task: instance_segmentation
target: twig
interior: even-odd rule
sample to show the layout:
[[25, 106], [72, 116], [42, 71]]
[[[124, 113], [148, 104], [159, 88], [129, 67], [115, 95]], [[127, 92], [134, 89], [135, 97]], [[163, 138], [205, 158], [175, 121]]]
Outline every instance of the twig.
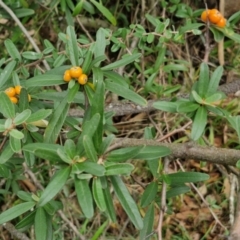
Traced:
[[3, 224], [3, 227], [13, 236], [20, 240], [30, 240], [25, 234], [18, 231], [12, 224], [8, 222], [8, 223]]
[[192, 159], [219, 164], [235, 166], [237, 162], [240, 158], [240, 150], [220, 148], [213, 147], [203, 146], [198, 145], [193, 142], [181, 143], [167, 143], [157, 142], [154, 140], [141, 139], [127, 138], [119, 138], [113, 140], [113, 144], [117, 143], [118, 147], [141, 146], [164, 146], [169, 148], [171, 152], [171, 156], [175, 158], [188, 159]]
[[[120, 116], [137, 113], [144, 112], [156, 111], [157, 110], [153, 107], [153, 103], [160, 101], [169, 101], [172, 99], [168, 98], [160, 98], [162, 99], [154, 100], [149, 100], [145, 106], [141, 106], [137, 104], [135, 104], [131, 102], [119, 102], [111, 103], [105, 107], [105, 111], [108, 112], [114, 112], [116, 116]], [[240, 80], [236, 79], [229, 83], [221, 85], [218, 89], [220, 91], [226, 94], [227, 95], [233, 95], [240, 91]], [[70, 109], [69, 112], [69, 116], [76, 117], [80, 117], [84, 116], [84, 111], [79, 109]], [[187, 94], [181, 94], [176, 97], [180, 98], [187, 98], [190, 96]]]
[[[235, 218], [234, 223], [230, 232], [230, 235], [229, 240], [239, 240], [240, 238], [240, 226], [239, 228], [240, 222], [240, 189], [238, 189], [237, 196], [237, 202]], [[240, 178], [238, 175], [238, 183], [240, 186]]]
[[[157, 228], [158, 240], [162, 240], [162, 232], [163, 220], [165, 213], [167, 210], [166, 198], [167, 182], [166, 184], [163, 180], [161, 194], [161, 203], [159, 215], [158, 226]], [[168, 169], [169, 163], [170, 162], [168, 157], [165, 157], [164, 160], [164, 174], [166, 174], [168, 173]]]
[[[224, 59], [224, 36], [223, 38], [218, 44], [218, 57], [220, 65], [223, 66], [225, 62]], [[224, 16], [225, 2], [225, 0], [220, 0], [219, 8], [222, 15]]]
[[[205, 37], [206, 35], [205, 40], [205, 53], [204, 57], [203, 62], [206, 62], [207, 63], [209, 59], [209, 55], [211, 50], [210, 45], [209, 29], [210, 23], [207, 19], [206, 24], [206, 32]], [[208, 7], [206, 1], [204, 1], [206, 10], [207, 12], [207, 16], [208, 14]]]
[[62, 211], [63, 210], [58, 210], [58, 213], [60, 216], [71, 228], [79, 238], [79, 239], [84, 240], [85, 240], [85, 237], [81, 234], [79, 232], [75, 225], [68, 219]]

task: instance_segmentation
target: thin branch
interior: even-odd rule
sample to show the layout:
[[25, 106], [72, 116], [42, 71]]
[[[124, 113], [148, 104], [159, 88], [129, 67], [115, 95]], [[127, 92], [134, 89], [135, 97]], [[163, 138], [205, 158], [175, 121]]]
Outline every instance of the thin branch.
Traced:
[[139, 139], [129, 138], [119, 138], [113, 140], [113, 144], [118, 143], [119, 149], [120, 147], [139, 146], [145, 145], [148, 146], [164, 146], [169, 148], [171, 152], [171, 156], [175, 158], [188, 159], [192, 159], [214, 163], [225, 165], [230, 165], [235, 166], [237, 162], [240, 158], [240, 150], [220, 148], [203, 146], [198, 145], [193, 142], [181, 143], [183, 144], [177, 143], [167, 143], [157, 142], [154, 140]]
[[25, 234], [18, 231], [12, 224], [8, 222], [8, 223], [3, 224], [3, 227], [13, 236], [19, 240], [30, 240]]
[[[163, 219], [165, 214], [167, 210], [166, 197], [167, 185], [168, 184], [163, 181], [162, 185], [161, 196], [161, 203], [159, 215], [158, 225], [157, 230], [158, 236], [158, 240], [163, 240], [162, 235]], [[170, 162], [168, 157], [165, 157], [164, 160], [164, 174], [166, 174], [168, 173], [168, 169], [169, 163]]]
[[[111, 111], [115, 113], [115, 116], [121, 116], [130, 114], [134, 114], [142, 112], [146, 112], [155, 111], [157, 110], [153, 107], [153, 103], [160, 101], [169, 101], [172, 99], [168, 98], [160, 98], [162, 99], [154, 100], [149, 100], [145, 106], [141, 106], [137, 104], [130, 102], [118, 102], [110, 103], [110, 104], [106, 106], [105, 111], [107, 112], [111, 112]], [[227, 95], [237, 95], [240, 90], [240, 79], [236, 79], [229, 83], [221, 85], [218, 89], [220, 91], [226, 94]], [[83, 117], [84, 115], [84, 111], [80, 109], [70, 109], [69, 112], [69, 116], [76, 117]], [[187, 98], [190, 96], [187, 94], [182, 94], [177, 97], [179, 98]]]
[[81, 234], [80, 233], [76, 227], [65, 215], [61, 210], [58, 210], [58, 213], [60, 216], [71, 228], [79, 238], [81, 240], [85, 240], [85, 237]]

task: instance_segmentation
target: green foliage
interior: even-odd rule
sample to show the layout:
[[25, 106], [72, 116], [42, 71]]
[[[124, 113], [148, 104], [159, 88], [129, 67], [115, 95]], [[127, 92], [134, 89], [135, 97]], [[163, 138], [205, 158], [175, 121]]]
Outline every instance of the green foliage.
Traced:
[[[172, 155], [170, 149], [163, 146], [151, 146], [146, 144], [141, 146], [131, 145], [124, 148], [118, 141], [115, 127], [112, 121], [113, 112], [105, 112], [105, 99], [111, 94], [117, 95], [126, 101], [135, 103], [136, 108], [148, 106], [148, 96], [171, 97], [183, 86], [174, 83], [173, 79], [181, 74], [185, 77], [190, 70], [188, 61], [174, 59], [168, 48], [170, 43], [179, 44], [185, 43], [185, 36], [189, 33], [196, 36], [202, 34], [203, 23], [197, 23], [195, 20], [199, 13], [180, 1], [162, 1], [161, 5], [177, 18], [186, 20], [175, 32], [170, 18], [160, 18], [146, 13], [147, 29], [140, 24], [123, 25], [125, 27], [109, 28], [99, 27], [93, 41], [88, 40], [74, 28], [75, 18], [81, 13], [98, 14], [116, 27], [122, 16], [117, 13], [117, 9], [108, 8], [108, 1], [79, 1], [63, 0], [46, 3], [51, 9], [55, 8], [63, 13], [68, 25], [63, 33], [59, 29], [58, 38], [61, 50], [48, 40], [43, 40], [43, 47], [41, 52], [25, 47], [20, 50], [18, 41], [9, 38], [4, 41], [6, 59], [0, 58], [0, 177], [6, 181], [5, 188], [0, 194], [4, 198], [9, 194], [16, 194], [17, 202], [0, 214], [0, 224], [16, 219], [16, 228], [25, 231], [34, 224], [35, 239], [61, 239], [58, 235], [53, 237], [53, 230], [56, 226], [57, 211], [65, 205], [63, 198], [70, 195], [72, 191], [76, 193], [76, 202], [79, 206], [78, 220], [90, 221], [100, 212], [103, 223], [90, 239], [98, 239], [110, 222], [116, 223], [118, 219], [115, 203], [119, 202], [137, 231], [140, 239], [149, 239], [154, 227], [155, 214], [163, 184], [167, 186], [166, 196], [167, 200], [186, 193], [191, 189], [184, 184], [209, 180], [207, 174], [196, 172], [181, 172], [166, 174], [163, 169], [162, 158]], [[240, 118], [232, 115], [217, 104], [226, 96], [217, 90], [224, 71], [222, 66], [213, 69], [205, 62], [200, 64], [195, 83], [191, 84], [190, 94], [185, 98], [173, 98], [169, 101], [157, 101], [152, 105], [155, 109], [181, 115], [181, 119], [192, 119], [190, 139], [199, 142], [207, 129], [209, 121], [213, 116], [222, 119], [226, 119], [240, 137]], [[31, 194], [20, 189], [19, 181], [25, 178], [23, 164], [35, 173], [35, 178], [42, 184], [42, 188]], [[149, 180], [140, 196], [130, 189], [124, 181], [130, 179], [133, 173], [139, 173], [138, 164], [143, 164], [141, 174]], [[73, 78], [68, 83], [63, 80], [63, 73], [73, 66], [80, 66], [89, 79], [85, 85], [81, 85]], [[34, 13], [34, 7], [22, 0], [20, 4], [9, 3], [17, 17], [26, 20]], [[226, 36], [238, 43], [240, 37], [229, 27], [221, 29], [214, 26], [210, 26], [217, 42]], [[5, 92], [8, 87], [13, 87], [18, 85], [22, 86], [21, 93], [16, 95], [18, 103], [14, 104]], [[145, 127], [144, 138], [155, 139], [157, 131], [155, 125]], [[70, 108], [82, 109], [83, 114], [79, 116], [69, 115]], [[38, 64], [44, 60], [50, 69], [44, 72]], [[136, 40], [136, 47], [129, 50], [128, 43], [130, 38]], [[228, 20], [233, 23], [240, 18], [238, 14]], [[164, 74], [165, 86], [157, 81]], [[140, 72], [143, 77], [141, 84], [136, 77]], [[1, 9], [0, 15], [9, 18], [8, 14]], [[146, 60], [149, 56], [154, 58], [154, 64]], [[125, 69], [126, 73], [120, 74], [117, 69]], [[131, 6], [132, 2], [128, 1], [125, 7]], [[146, 69], [142, 68], [146, 62]], [[239, 162], [235, 165], [239, 168]]]

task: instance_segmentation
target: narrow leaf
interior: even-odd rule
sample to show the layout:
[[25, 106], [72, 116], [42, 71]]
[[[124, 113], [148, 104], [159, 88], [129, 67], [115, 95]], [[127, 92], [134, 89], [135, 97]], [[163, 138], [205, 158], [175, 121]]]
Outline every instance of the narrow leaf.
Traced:
[[147, 206], [155, 199], [157, 193], [158, 187], [158, 186], [157, 182], [153, 182], [149, 184], [146, 188], [141, 198], [141, 207], [143, 207], [143, 208]]
[[[1, 73], [0, 76], [0, 89], [2, 88], [9, 79], [16, 65], [16, 61], [10, 61], [5, 67]], [[0, 101], [1, 103], [1, 99]]]
[[36, 240], [39, 240], [46, 239], [47, 233], [47, 228], [48, 228], [46, 219], [46, 215], [45, 210], [41, 207], [37, 209], [34, 221], [34, 225]]
[[208, 88], [206, 95], [206, 96], [210, 96], [217, 91], [223, 72], [223, 70], [224, 70], [222, 66], [218, 66], [213, 73], [210, 79], [209, 85]]
[[204, 173], [194, 172], [179, 172], [175, 173], [169, 174], [167, 176], [168, 180], [170, 180], [170, 184], [173, 185], [180, 185], [186, 183], [193, 183], [201, 181], [205, 181], [209, 179], [209, 175]]
[[95, 202], [100, 210], [103, 211], [107, 210], [106, 209], [106, 206], [103, 190], [100, 178], [94, 178], [93, 181], [92, 189], [93, 195]]
[[147, 212], [144, 217], [143, 222], [143, 229], [141, 229], [140, 234], [140, 240], [146, 240], [151, 239], [151, 235], [150, 237], [146, 237], [153, 231], [154, 223], [154, 204], [151, 204], [148, 209]]
[[134, 168], [134, 166], [132, 164], [128, 163], [110, 163], [112, 164], [108, 165], [105, 167], [106, 169], [105, 175], [107, 176], [114, 175], [130, 175]]
[[13, 122], [15, 125], [19, 125], [23, 123], [29, 118], [31, 114], [31, 110], [29, 109], [27, 109], [17, 115], [16, 116], [13, 121]]
[[35, 202], [26, 202], [17, 205], [7, 210], [0, 214], [0, 224], [6, 223], [7, 222], [17, 217], [33, 208], [35, 206]]
[[200, 72], [199, 79], [197, 83], [197, 92], [200, 96], [200, 97], [204, 98], [207, 92], [209, 84], [209, 69], [207, 64], [206, 63], [202, 63], [200, 66]]
[[203, 133], [205, 129], [205, 127], [207, 123], [207, 110], [204, 106], [200, 106], [197, 111], [195, 115], [192, 127], [191, 136], [192, 139], [194, 140], [198, 140], [201, 136]]
[[75, 179], [74, 184], [75, 182], [75, 188], [77, 195], [78, 202], [82, 210], [82, 211], [86, 218], [92, 218], [94, 213], [93, 204], [93, 200], [91, 191], [89, 187], [88, 182], [87, 180], [80, 180], [76, 178]]
[[98, 158], [97, 153], [93, 144], [93, 142], [91, 138], [87, 135], [86, 134], [83, 138], [83, 143], [86, 154], [89, 159], [94, 162], [97, 162]]
[[0, 92], [0, 112], [5, 116], [3, 117], [10, 118], [14, 118], [15, 116], [15, 110], [14, 105], [9, 98], [4, 92]]
[[135, 53], [137, 54], [133, 54], [123, 58], [123, 59], [117, 61], [101, 68], [101, 69], [106, 71], [107, 70], [111, 70], [116, 69], [118, 68], [126, 65], [133, 62], [139, 58], [140, 58], [141, 54], [142, 53]]
[[64, 123], [66, 117], [68, 113], [69, 107], [70, 106], [67, 102], [67, 98], [66, 96], [60, 104], [59, 102], [59, 104], [54, 111], [51, 117], [48, 125], [45, 131], [44, 140], [44, 142], [49, 142], [47, 143], [55, 142], [59, 134]]
[[43, 191], [38, 203], [39, 207], [43, 206], [55, 197], [61, 190], [65, 184], [69, 176], [71, 171], [71, 167], [65, 167], [55, 173], [49, 184], [47, 186]]
[[12, 59], [21, 61], [21, 56], [18, 50], [14, 44], [11, 39], [6, 39], [4, 42], [4, 44], [8, 52]]
[[74, 66], [78, 66], [79, 64], [78, 60], [79, 58], [79, 52], [77, 43], [76, 36], [74, 29], [72, 26], [68, 26], [67, 29], [66, 34], [67, 32], [67, 46], [69, 53], [70, 60], [72, 65]]
[[177, 111], [177, 105], [178, 107], [177, 103], [174, 102], [161, 101], [153, 103], [153, 107], [160, 110], [169, 112], [174, 113], [178, 112]]
[[114, 82], [108, 81], [106, 81], [106, 89], [107, 89], [116, 94], [124, 98], [132, 101], [142, 106], [145, 106], [147, 103], [147, 101], [142, 97], [133, 91], [129, 89], [125, 88], [122, 88], [122, 86]]
[[128, 216], [131, 221], [135, 226], [138, 229], [142, 229], [143, 227], [143, 222], [137, 206], [135, 202], [129, 193], [125, 185], [122, 181], [120, 177], [116, 176], [111, 176], [110, 178], [115, 192], [121, 204]]
[[101, 4], [97, 2], [94, 0], [90, 0], [98, 9], [115, 27], [117, 23], [117, 22], [115, 18], [109, 10]]

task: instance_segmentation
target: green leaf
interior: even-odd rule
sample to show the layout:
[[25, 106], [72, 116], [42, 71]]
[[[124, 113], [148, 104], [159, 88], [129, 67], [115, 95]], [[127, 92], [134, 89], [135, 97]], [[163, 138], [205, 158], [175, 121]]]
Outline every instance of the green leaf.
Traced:
[[102, 144], [103, 132], [103, 121], [105, 94], [105, 87], [103, 81], [103, 76], [102, 71], [98, 68], [93, 68], [93, 76], [96, 80], [97, 78], [97, 84], [95, 93], [93, 99], [93, 101], [91, 109], [91, 116], [98, 114], [100, 115], [100, 123], [97, 128], [96, 131], [93, 136], [93, 141], [96, 151], [98, 152], [99, 149], [101, 144]]
[[14, 152], [19, 153], [21, 149], [21, 140], [17, 138], [13, 137], [15, 136], [10, 135], [10, 144], [11, 148]]
[[140, 150], [140, 152], [133, 158], [135, 159], [152, 160], [156, 160], [154, 159], [158, 158], [170, 155], [171, 154], [171, 150], [168, 148], [164, 146], [145, 146], [144, 148]]
[[75, 143], [72, 139], [67, 139], [64, 144], [64, 149], [65, 151], [72, 159], [77, 155], [77, 151]]
[[20, 131], [16, 129], [11, 129], [9, 132], [9, 134], [13, 137], [17, 139], [23, 139], [24, 138], [24, 134]]
[[141, 198], [141, 207], [143, 208], [147, 206], [153, 201], [154, 201], [155, 198], [158, 190], [158, 184], [157, 182], [153, 182], [149, 184], [144, 191], [144, 192]]
[[176, 173], [168, 174], [167, 177], [169, 181], [170, 179], [170, 185], [180, 185], [186, 183], [193, 183], [203, 181], [205, 181], [209, 179], [209, 175], [204, 173], [194, 172], [178, 172]]
[[59, 104], [54, 111], [49, 121], [49, 123], [45, 131], [44, 140], [44, 142], [49, 142], [47, 143], [55, 142], [60, 132], [68, 113], [69, 107], [70, 106], [67, 102], [67, 98], [66, 96], [60, 104], [59, 102]]
[[143, 227], [143, 222], [137, 206], [135, 202], [129, 193], [125, 185], [122, 181], [120, 177], [116, 176], [111, 176], [110, 178], [115, 192], [121, 204], [128, 216], [131, 221], [137, 229], [142, 229]]
[[106, 211], [109, 217], [112, 222], [116, 222], [116, 216], [114, 207], [113, 203], [113, 199], [111, 195], [109, 187], [107, 185], [107, 187], [103, 189], [104, 196], [105, 200], [106, 207]]
[[14, 152], [9, 142], [7, 142], [4, 146], [3, 150], [1, 151], [0, 160], [0, 164], [4, 164], [6, 162], [13, 156]]
[[63, 148], [59, 148], [57, 151], [57, 153], [61, 160], [69, 164], [72, 164], [73, 162], [73, 161], [69, 155], [67, 154], [66, 153]]
[[77, 83], [70, 89], [69, 88], [68, 95], [68, 103], [72, 103], [73, 102], [75, 97], [79, 90], [80, 85]]
[[[2, 71], [0, 75], [0, 89], [2, 88], [9, 79], [16, 65], [16, 61], [10, 61], [5, 67]], [[1, 103], [1, 99], [0, 101]]]
[[106, 89], [107, 89], [116, 94], [124, 98], [132, 101], [139, 105], [146, 106], [147, 102], [145, 99], [133, 91], [129, 89], [125, 88], [124, 88], [120, 85], [114, 82], [108, 81], [106, 81]]
[[77, 5], [75, 7], [72, 14], [74, 16], [78, 15], [82, 10], [83, 8], [83, 4], [85, 0], [80, 0], [82, 1], [79, 1]]
[[207, 64], [203, 62], [202, 64], [201, 62], [200, 68], [200, 72], [199, 79], [197, 83], [197, 93], [198, 93], [200, 97], [204, 98], [208, 90], [209, 82], [209, 68]]
[[18, 103], [20, 113], [21, 112], [29, 108], [29, 104], [28, 93], [26, 89], [25, 88], [21, 88], [21, 92], [20, 93]]
[[113, 140], [115, 137], [115, 135], [113, 134], [111, 134], [109, 135], [103, 139], [102, 143], [99, 150], [99, 155], [103, 155], [107, 150], [107, 149], [111, 144]]
[[141, 57], [141, 53], [136, 53], [125, 57], [122, 59], [108, 65], [101, 68], [101, 69], [105, 71], [108, 70], [112, 70], [120, 67], [125, 66], [130, 63], [134, 62], [136, 60]]
[[[96, 35], [96, 41], [95, 45], [94, 52], [95, 59], [100, 56], [104, 56], [105, 52], [106, 44], [107, 44], [105, 36], [106, 34], [105, 35], [105, 30], [103, 28], [99, 28]], [[94, 65], [97, 67], [100, 65], [100, 62], [99, 62]]]
[[94, 134], [97, 128], [100, 121], [100, 114], [97, 113], [93, 116], [92, 116], [90, 120], [85, 122], [84, 123], [82, 129], [83, 127], [83, 131], [81, 135], [78, 140], [77, 147], [77, 149], [80, 149], [82, 147], [83, 143], [83, 138], [85, 135], [91, 138]]
[[43, 56], [43, 54], [41, 53], [39, 53], [31, 51], [24, 51], [26, 52], [22, 52], [22, 57], [26, 59], [33, 60], [37, 60], [42, 58]]
[[172, 198], [185, 193], [189, 192], [191, 189], [190, 187], [186, 186], [176, 186], [178, 187], [174, 187], [167, 191], [166, 196], [166, 198]]
[[199, 103], [199, 104], [203, 104], [204, 102], [203, 98], [199, 96], [197, 92], [193, 90], [191, 93], [195, 101]]
[[4, 44], [8, 52], [12, 59], [21, 61], [21, 56], [18, 50], [14, 44], [11, 39], [6, 39], [4, 42]]
[[214, 94], [210, 96], [205, 99], [205, 102], [210, 104], [218, 101], [222, 99], [223, 99], [224, 95], [223, 93], [219, 92], [215, 93]]
[[105, 168], [106, 170], [105, 174], [106, 176], [115, 175], [130, 175], [134, 168], [134, 166], [132, 164], [128, 163], [113, 163], [109, 164], [106, 164]]
[[136, 147], [130, 147], [122, 148], [115, 150], [111, 151], [107, 156], [107, 160], [109, 161], [116, 162], [121, 162], [126, 161], [133, 158], [134, 157], [140, 152], [140, 150], [144, 148], [143, 146], [138, 146]]
[[224, 36], [224, 34], [214, 27], [209, 26], [211, 27], [209, 28], [213, 34], [214, 36], [214, 40], [217, 42], [219, 42], [223, 40]]
[[47, 186], [43, 191], [38, 203], [38, 206], [43, 206], [55, 197], [61, 190], [65, 184], [69, 176], [71, 171], [71, 167], [65, 167], [55, 173], [49, 184]]
[[115, 27], [117, 23], [116, 19], [108, 9], [101, 4], [97, 2], [94, 0], [90, 0], [97, 8], [109, 21], [110, 22], [111, 22]]
[[106, 229], [106, 227], [107, 227], [109, 223], [107, 219], [101, 226], [99, 226], [97, 230], [92, 237], [91, 240], [96, 240], [101, 239], [99, 238], [101, 234], [105, 233]]
[[197, 110], [199, 106], [200, 105], [192, 102], [184, 102], [180, 104], [179, 104], [177, 108], [177, 111], [181, 113], [184, 113], [193, 112]]
[[11, 119], [15, 117], [15, 109], [14, 105], [9, 98], [4, 92], [0, 92], [0, 111], [4, 116], [4, 117], [8, 118], [12, 118]]
[[163, 71], [169, 73], [172, 71], [188, 71], [188, 68], [185, 66], [181, 64], [168, 64], [163, 67]]
[[103, 211], [107, 210], [106, 209], [106, 206], [103, 190], [100, 178], [94, 178], [93, 181], [92, 189], [93, 195], [95, 202], [100, 210]]
[[74, 182], [75, 184], [75, 188], [77, 195], [78, 202], [82, 210], [82, 211], [86, 218], [92, 218], [94, 214], [93, 204], [93, 200], [91, 191], [87, 180], [80, 180], [76, 178], [75, 178]]
[[37, 209], [34, 221], [34, 225], [36, 240], [41, 240], [46, 239], [48, 226], [47, 225], [47, 220], [45, 210], [41, 207]]
[[62, 66], [66, 60], [66, 56], [64, 55], [59, 55], [55, 60], [53, 64], [53, 67], [56, 68]]
[[95, 162], [84, 161], [84, 162], [74, 164], [73, 167], [74, 172], [76, 173], [80, 173], [84, 172], [89, 173], [95, 176], [104, 176], [105, 171], [105, 167]]
[[83, 63], [82, 68], [83, 72], [86, 74], [88, 74], [89, 73], [92, 60], [93, 54], [93, 50], [91, 48], [90, 46], [90, 50], [89, 48], [86, 54], [86, 56]]
[[116, 72], [112, 71], [103, 71], [104, 76], [109, 80], [105, 80], [108, 81], [110, 80], [116, 83], [117, 84], [121, 85], [123, 87], [128, 89], [129, 87], [129, 86], [126, 79], [120, 75]]
[[32, 201], [32, 197], [30, 193], [29, 192], [21, 191], [21, 190], [17, 192], [17, 196], [22, 200], [26, 202], [31, 201]]
[[22, 81], [23, 83], [27, 88], [32, 87], [38, 87], [51, 86], [55, 85], [64, 84], [65, 82], [63, 80], [63, 75], [56, 75], [45, 74], [41, 75], [38, 75], [34, 77], [27, 79], [29, 80], [23, 81]]
[[98, 161], [98, 158], [97, 153], [93, 144], [93, 142], [91, 138], [87, 135], [86, 134], [83, 138], [83, 144], [86, 154], [86, 155], [91, 161], [96, 162]]
[[57, 144], [43, 143], [37, 142], [39, 143], [30, 143], [23, 146], [23, 151], [26, 151], [34, 154], [39, 157], [43, 159], [47, 159], [51, 161], [59, 161], [59, 157], [57, 153], [57, 150], [63, 146], [61, 146]]
[[31, 114], [31, 110], [29, 109], [27, 109], [22, 112], [16, 115], [16, 116], [13, 121], [13, 122], [15, 125], [19, 125], [27, 121], [27, 120], [30, 116]]
[[177, 111], [177, 106], [178, 106], [176, 102], [158, 101], [160, 102], [157, 102], [153, 103], [153, 107], [160, 110], [169, 112], [174, 113], [178, 112]]
[[150, 237], [146, 237], [153, 231], [154, 223], [154, 204], [151, 204], [148, 209], [144, 217], [143, 222], [143, 229], [141, 229], [139, 239], [142, 240], [146, 240], [150, 239]]
[[33, 208], [35, 206], [35, 202], [26, 202], [17, 205], [7, 210], [0, 214], [0, 224], [6, 223], [7, 222], [17, 217]]
[[26, 121], [26, 123], [29, 123], [37, 121], [44, 119], [49, 116], [52, 112], [52, 110], [50, 109], [39, 109], [39, 110], [32, 114], [31, 115]]
[[196, 141], [197, 140], [200, 138], [203, 133], [205, 129], [205, 127], [207, 123], [207, 110], [204, 106], [200, 106], [197, 111], [195, 115], [194, 120], [192, 125], [191, 138]]
[[208, 88], [206, 95], [207, 97], [210, 96], [216, 92], [217, 92], [217, 90], [219, 86], [220, 81], [223, 73], [223, 69], [224, 70], [222, 66], [218, 66], [213, 73], [210, 79], [210, 80]]
[[78, 66], [79, 64], [79, 52], [77, 43], [76, 36], [74, 29], [72, 26], [68, 26], [67, 29], [66, 33], [67, 35], [67, 48], [69, 52], [69, 55], [71, 63], [74, 66]]
[[15, 225], [16, 229], [27, 228], [31, 226], [32, 225], [33, 225], [36, 212], [35, 210], [33, 211], [28, 214]]

